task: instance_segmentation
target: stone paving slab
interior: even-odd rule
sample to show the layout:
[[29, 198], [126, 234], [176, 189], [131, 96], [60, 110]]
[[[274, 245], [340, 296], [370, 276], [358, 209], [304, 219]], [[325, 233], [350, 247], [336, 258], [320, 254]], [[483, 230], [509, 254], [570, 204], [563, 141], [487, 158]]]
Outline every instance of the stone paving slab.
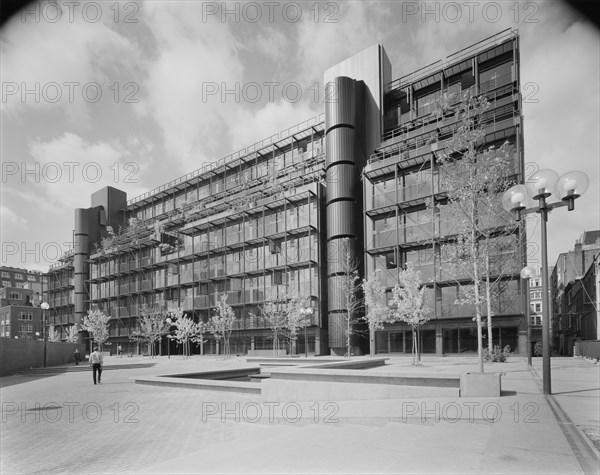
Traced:
[[[103, 374], [103, 384], [94, 387], [90, 372], [71, 372], [45, 377], [14, 376], [0, 379], [2, 409], [0, 473], [395, 473], [585, 473], [580, 462], [546, 398], [541, 394], [536, 377], [519, 358], [498, 368], [505, 371], [501, 398], [456, 398], [355, 401], [281, 404], [265, 402], [254, 396], [135, 385], [134, 377], [247, 366], [242, 357], [226, 361], [215, 358], [157, 358], [153, 367], [127, 368], [133, 358], [107, 358], [106, 364], [123, 367]], [[598, 386], [597, 367], [574, 359], [553, 360], [555, 398], [579, 426], [597, 424], [597, 413], [585, 415], [578, 407], [593, 408], [596, 403], [594, 388]], [[474, 364], [468, 357], [434, 358], [424, 359], [423, 372], [438, 373], [451, 369], [470, 368]], [[412, 371], [409, 358], [391, 358], [387, 371]]]

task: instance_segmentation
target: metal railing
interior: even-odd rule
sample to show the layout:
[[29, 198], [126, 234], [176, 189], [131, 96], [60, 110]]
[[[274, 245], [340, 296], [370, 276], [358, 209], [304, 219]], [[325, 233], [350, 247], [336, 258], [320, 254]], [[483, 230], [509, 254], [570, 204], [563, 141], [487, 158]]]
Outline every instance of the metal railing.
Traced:
[[185, 182], [216, 168], [232, 162], [249, 154], [292, 136], [297, 133], [315, 126], [324, 121], [324, 113], [320, 113], [319, 115], [311, 118], [271, 136], [263, 140], [235, 152], [217, 161], [213, 162], [207, 163], [202, 167], [174, 180], [127, 201], [127, 207], [135, 203], [158, 193], [172, 188], [177, 185]]
[[386, 91], [401, 88], [407, 84], [411, 84], [451, 65], [459, 63], [460, 61], [473, 56], [492, 47], [500, 44], [518, 35], [518, 30], [513, 30], [509, 28], [497, 34], [487, 38], [464, 49], [450, 55], [418, 70], [394, 80], [386, 87]]

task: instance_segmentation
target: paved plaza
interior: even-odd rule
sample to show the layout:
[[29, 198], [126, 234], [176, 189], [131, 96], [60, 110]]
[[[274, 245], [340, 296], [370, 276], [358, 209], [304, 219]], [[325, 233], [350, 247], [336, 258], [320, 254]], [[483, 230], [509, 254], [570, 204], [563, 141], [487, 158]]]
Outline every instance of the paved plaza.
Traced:
[[[107, 358], [101, 384], [94, 387], [90, 371], [85, 366], [76, 371], [38, 375], [22, 375], [2, 378], [1, 473], [462, 473], [600, 473], [598, 451], [593, 441], [598, 439], [600, 388], [599, 365], [577, 358], [552, 358], [553, 396], [545, 397], [541, 391], [541, 359], [534, 359], [532, 372], [523, 358], [514, 357], [505, 363], [486, 364], [486, 371], [503, 372], [501, 398], [442, 398], [284, 403], [262, 401], [256, 396], [202, 390], [136, 385], [134, 377], [248, 366], [244, 358], [218, 359], [214, 356], [197, 357], [187, 360], [174, 356], [155, 358]], [[424, 357], [422, 366], [411, 367], [411, 357], [391, 357], [386, 367], [367, 370], [418, 374], [455, 373], [477, 370], [475, 357]]]

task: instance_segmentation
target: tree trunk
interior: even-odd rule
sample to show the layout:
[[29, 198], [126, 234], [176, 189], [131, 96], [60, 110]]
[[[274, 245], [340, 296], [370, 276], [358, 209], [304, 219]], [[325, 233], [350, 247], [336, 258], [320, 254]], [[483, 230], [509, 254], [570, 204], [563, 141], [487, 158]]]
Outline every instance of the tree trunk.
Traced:
[[491, 293], [490, 273], [489, 252], [489, 246], [486, 246], [486, 289], [487, 311], [487, 325], [488, 347], [488, 352], [491, 356], [493, 349], [492, 326], [492, 316]]
[[[478, 342], [478, 359], [480, 372], [484, 372], [483, 357], [483, 338], [481, 314], [481, 310], [479, 290], [479, 272], [477, 260], [477, 244], [474, 226], [471, 233], [471, 256], [473, 264], [473, 282], [475, 294], [476, 318]], [[471, 212], [472, 222], [475, 223], [475, 206], [474, 203]]]

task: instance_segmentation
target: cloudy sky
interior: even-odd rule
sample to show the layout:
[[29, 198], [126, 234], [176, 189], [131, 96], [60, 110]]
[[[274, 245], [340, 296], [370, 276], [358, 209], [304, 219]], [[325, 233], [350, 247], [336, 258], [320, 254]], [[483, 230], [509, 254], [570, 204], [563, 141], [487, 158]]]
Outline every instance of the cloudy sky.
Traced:
[[[1, 147], [2, 169], [1, 213], [2, 265], [44, 270], [72, 241], [73, 208], [90, 206], [90, 193], [109, 185], [125, 190], [130, 199], [323, 111], [323, 70], [374, 44], [381, 43], [389, 54], [395, 79], [507, 28], [518, 29], [521, 37], [521, 70], [525, 123], [525, 156], [527, 172], [553, 167], [560, 174], [576, 168], [590, 175], [590, 191], [576, 203], [576, 211], [554, 210], [549, 221], [549, 257], [552, 264], [559, 253], [570, 249], [584, 230], [600, 229], [599, 206], [600, 54], [598, 30], [561, 1], [437, 2], [201, 2], [172, 0], [139, 2], [44, 2], [33, 5], [4, 25], [1, 31]], [[530, 261], [539, 261], [538, 246], [531, 244]], [[536, 239], [540, 221], [535, 218], [530, 229]]]

